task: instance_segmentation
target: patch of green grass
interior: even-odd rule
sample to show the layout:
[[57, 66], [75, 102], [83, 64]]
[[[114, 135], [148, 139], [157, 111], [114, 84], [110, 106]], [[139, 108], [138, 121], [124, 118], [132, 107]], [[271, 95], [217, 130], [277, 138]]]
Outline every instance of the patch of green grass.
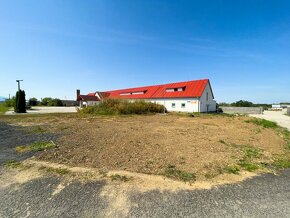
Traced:
[[233, 165], [235, 166], [228, 166], [224, 169], [226, 173], [233, 174], [239, 174], [240, 170], [240, 168], [241, 167], [237, 166]]
[[41, 168], [44, 169], [48, 172], [50, 173], [54, 173], [62, 175], [66, 175], [66, 174], [70, 173], [70, 170], [69, 170], [65, 168], [60, 168], [46, 167]]
[[111, 180], [114, 181], [119, 181], [126, 182], [130, 180], [130, 178], [126, 176], [117, 174], [114, 174], [110, 176]]
[[276, 122], [269, 121], [269, 120], [255, 118], [253, 119], [247, 120], [244, 122], [251, 123], [261, 126], [265, 128], [277, 128], [278, 126]]
[[6, 161], [4, 165], [7, 167], [14, 168], [19, 168], [23, 167], [23, 164], [21, 162], [14, 160], [10, 160]]
[[29, 145], [25, 146], [18, 146], [14, 149], [18, 152], [21, 153], [32, 151], [40, 151], [52, 148], [56, 146], [52, 141], [48, 142], [49, 141], [44, 141], [42, 142], [34, 142]]
[[290, 168], [290, 159], [282, 158], [277, 158], [279, 159], [275, 159], [275, 160], [271, 165], [276, 168], [279, 169], [283, 169]]
[[239, 166], [243, 168], [245, 170], [251, 172], [258, 170], [260, 168], [259, 165], [258, 165], [254, 163], [243, 160], [242, 159], [239, 163]]
[[261, 153], [259, 149], [252, 147], [246, 147], [244, 150], [244, 152], [245, 158], [250, 159], [252, 159], [257, 158], [261, 156]]
[[185, 181], [183, 182], [194, 182], [196, 179], [196, 175], [193, 173], [186, 172], [178, 169], [173, 165], [169, 165], [165, 168], [164, 173], [164, 175], [169, 178]]
[[35, 142], [29, 145], [29, 147], [30, 147], [32, 151], [41, 151], [47, 149], [49, 149], [55, 147], [55, 144], [53, 142], [49, 142], [45, 141], [43, 142]]

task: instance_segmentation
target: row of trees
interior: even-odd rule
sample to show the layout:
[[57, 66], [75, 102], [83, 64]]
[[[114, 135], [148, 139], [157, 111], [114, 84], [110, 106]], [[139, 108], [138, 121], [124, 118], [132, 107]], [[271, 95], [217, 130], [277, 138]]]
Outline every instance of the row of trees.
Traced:
[[[63, 106], [63, 104], [61, 100], [57, 98], [53, 98], [47, 97], [44, 98], [39, 101], [38, 99], [33, 97], [28, 100], [28, 105], [31, 106]], [[19, 104], [23, 104], [26, 105], [25, 94], [26, 93], [22, 90], [21, 90], [16, 93], [16, 96], [14, 96], [10, 99], [6, 99], [4, 103], [5, 106], [8, 107], [17, 107], [17, 103], [18, 105], [20, 100], [22, 102]], [[23, 97], [24, 94], [24, 99]], [[17, 97], [18, 95], [18, 99]]]
[[243, 107], [263, 107], [265, 109], [271, 108], [271, 104], [256, 104], [252, 102], [244, 100], [240, 100], [232, 103], [219, 103], [219, 106], [228, 106]]

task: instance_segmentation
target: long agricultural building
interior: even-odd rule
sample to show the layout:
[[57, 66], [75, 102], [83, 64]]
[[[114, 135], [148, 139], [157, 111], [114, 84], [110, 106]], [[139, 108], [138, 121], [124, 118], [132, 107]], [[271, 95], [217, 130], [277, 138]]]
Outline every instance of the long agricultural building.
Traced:
[[197, 80], [159, 85], [148, 86], [124, 89], [109, 91], [99, 92], [99, 91], [85, 95], [81, 95], [79, 90], [77, 90], [77, 99], [80, 107], [95, 105], [99, 103], [105, 99], [127, 99], [131, 101], [142, 100], [164, 105], [168, 111], [185, 112], [211, 112], [216, 111], [216, 103], [214, 99], [214, 95], [210, 83], [209, 79], [204, 79], [200, 80]]

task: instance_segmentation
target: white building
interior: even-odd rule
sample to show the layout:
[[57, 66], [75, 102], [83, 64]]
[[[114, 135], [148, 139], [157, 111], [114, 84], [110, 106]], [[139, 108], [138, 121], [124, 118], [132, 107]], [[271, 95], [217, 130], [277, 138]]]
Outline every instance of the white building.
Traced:
[[[78, 99], [81, 107], [85, 104], [89, 105], [96, 104], [104, 99], [110, 98], [115, 99], [141, 100], [148, 101], [159, 104], [164, 105], [168, 111], [185, 112], [212, 112], [216, 111], [216, 104], [213, 93], [210, 83], [208, 79], [204, 79], [202, 80], [198, 80], [182, 82], [173, 83], [160, 85], [148, 86], [125, 89], [109, 91], [101, 92], [89, 93], [88, 95], [78, 95]], [[89, 97], [95, 97], [93, 101], [87, 101], [87, 104], [85, 101], [81, 100], [80, 96], [84, 99], [88, 99], [93, 100]]]

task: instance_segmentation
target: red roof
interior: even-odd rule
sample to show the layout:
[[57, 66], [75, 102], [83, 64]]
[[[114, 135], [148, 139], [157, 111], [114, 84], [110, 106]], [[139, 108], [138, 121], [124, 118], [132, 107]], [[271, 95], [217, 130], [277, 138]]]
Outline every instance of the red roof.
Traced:
[[79, 95], [77, 99], [77, 101], [83, 100], [86, 101], [100, 101], [100, 100], [97, 96], [87, 95]]
[[204, 90], [209, 81], [207, 78], [202, 80], [197, 80], [182, 82], [173, 83], [160, 85], [148, 86], [133, 88], [109, 91], [103, 92], [107, 94], [106, 98], [113, 98], [136, 99], [141, 99], [164, 98], [176, 98], [197, 97], [201, 97]]

